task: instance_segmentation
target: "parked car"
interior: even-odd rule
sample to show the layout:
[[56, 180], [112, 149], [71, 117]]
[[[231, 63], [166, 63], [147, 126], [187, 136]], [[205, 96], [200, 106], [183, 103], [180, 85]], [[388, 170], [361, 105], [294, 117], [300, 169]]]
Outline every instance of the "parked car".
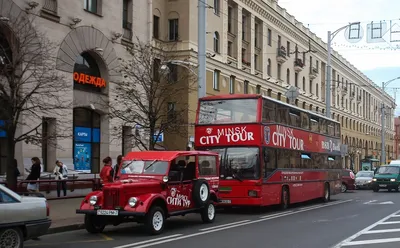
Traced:
[[0, 247], [21, 248], [23, 246], [24, 241], [30, 239], [39, 237], [46, 234], [51, 224], [51, 220], [49, 218], [49, 207], [46, 198], [42, 197], [21, 196], [10, 190], [4, 186], [0, 184]]
[[107, 224], [117, 225], [124, 222], [133, 221], [144, 224], [149, 234], [158, 234], [163, 231], [166, 219], [172, 216], [183, 215], [193, 213], [199, 213], [203, 222], [210, 223], [215, 220], [215, 205], [219, 200], [218, 196], [219, 178], [219, 154], [214, 152], [200, 151], [144, 151], [142, 152], [130, 152], [124, 157], [116, 176], [117, 181], [103, 185], [102, 190], [90, 193], [82, 202], [76, 213], [85, 215], [84, 222], [86, 230], [90, 233], [97, 233], [102, 232]]
[[400, 164], [391, 164], [389, 165], [382, 166], [377, 170], [376, 171], [374, 177], [372, 180], [372, 188], [374, 192], [378, 192], [381, 189], [386, 189], [390, 191], [394, 190], [398, 192], [399, 191], [400, 183]]
[[370, 189], [372, 184], [372, 180], [374, 176], [374, 171], [360, 171], [355, 175], [355, 179], [356, 189]]
[[352, 170], [347, 169], [343, 169], [342, 172], [342, 179], [341, 192], [343, 193], [347, 191], [348, 190], [354, 190], [355, 188], [355, 176]]

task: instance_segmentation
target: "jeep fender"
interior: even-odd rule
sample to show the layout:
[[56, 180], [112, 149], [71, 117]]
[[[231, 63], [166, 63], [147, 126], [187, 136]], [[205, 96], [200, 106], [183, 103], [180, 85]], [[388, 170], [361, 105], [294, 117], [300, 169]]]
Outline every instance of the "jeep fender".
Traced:
[[147, 213], [153, 205], [154, 204], [160, 204], [162, 208], [163, 207], [167, 214], [167, 206], [165, 198], [162, 194], [146, 194], [138, 197], [139, 203], [137, 207], [135, 209], [136, 212], [143, 212]]

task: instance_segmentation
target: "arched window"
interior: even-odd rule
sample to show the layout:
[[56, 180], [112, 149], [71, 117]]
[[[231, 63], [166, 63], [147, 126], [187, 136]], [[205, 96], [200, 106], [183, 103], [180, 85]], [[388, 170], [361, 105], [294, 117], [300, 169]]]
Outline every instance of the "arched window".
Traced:
[[2, 72], [1, 68], [5, 65], [13, 63], [12, 62], [12, 52], [9, 41], [7, 38], [7, 35], [9, 35], [5, 33], [0, 31], [0, 73], [2, 73]]
[[[88, 91], [101, 92], [102, 88], [103, 87], [97, 87], [91, 83], [90, 82], [91, 77], [95, 78], [96, 82], [101, 76], [100, 70], [96, 61], [88, 52], [84, 52], [76, 58], [75, 64], [74, 67], [74, 89], [84, 90]], [[82, 75], [88, 75], [89, 77], [89, 83], [85, 83], [79, 82], [81, 74]]]
[[73, 121], [74, 135], [73, 139], [74, 153], [73, 157], [74, 161], [74, 169], [84, 171], [91, 173], [98, 173], [100, 168], [100, 136], [101, 138], [100, 123], [101, 125], [100, 115], [94, 111], [86, 108], [74, 108], [73, 113]]
[[220, 39], [219, 34], [220, 33], [216, 32], [214, 34], [214, 51], [217, 53], [219, 53], [220, 49]]

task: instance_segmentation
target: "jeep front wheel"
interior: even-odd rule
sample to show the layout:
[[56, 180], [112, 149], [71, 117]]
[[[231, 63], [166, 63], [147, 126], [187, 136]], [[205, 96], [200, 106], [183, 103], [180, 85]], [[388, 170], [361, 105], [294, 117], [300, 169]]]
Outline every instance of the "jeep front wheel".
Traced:
[[210, 189], [208, 184], [206, 180], [197, 180], [199, 181], [195, 181], [193, 189], [193, 198], [195, 205], [195, 206], [199, 208], [204, 206], [209, 202], [210, 196]]
[[148, 213], [147, 213], [145, 222], [145, 226], [148, 232], [152, 235], [157, 235], [163, 232], [165, 221], [165, 215], [164, 211], [161, 207], [157, 206], [153, 206]]
[[216, 211], [215, 206], [213, 202], [208, 202], [201, 210], [201, 217], [203, 222], [206, 223], [213, 223], [215, 219], [215, 215]]
[[85, 230], [86, 228], [87, 232], [95, 234], [95, 233], [99, 233], [103, 232], [104, 228], [105, 228], [106, 224], [103, 218], [99, 217], [100, 216], [88, 215], [86, 213], [84, 220]]

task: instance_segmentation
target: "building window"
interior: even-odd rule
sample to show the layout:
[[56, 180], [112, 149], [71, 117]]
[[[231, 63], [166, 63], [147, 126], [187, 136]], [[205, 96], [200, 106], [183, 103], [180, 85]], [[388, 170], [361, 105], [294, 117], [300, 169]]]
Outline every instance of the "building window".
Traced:
[[218, 32], [214, 32], [214, 51], [217, 53], [219, 53], [220, 49], [219, 48], [220, 44], [220, 40], [219, 33]]
[[244, 88], [243, 91], [244, 89], [244, 94], [248, 94], [249, 83], [246, 79], [244, 82]]
[[258, 38], [260, 34], [260, 30], [259, 29], [260, 25], [259, 23], [255, 23], [254, 34], [254, 46], [258, 48], [260, 47], [258, 43], [259, 39]]
[[101, 78], [101, 74], [99, 68], [95, 59], [94, 59], [89, 53], [85, 52], [78, 56], [75, 62], [73, 78], [74, 82], [74, 89], [89, 91], [96, 92], [102, 92], [102, 89], [106, 87], [106, 83], [104, 79]]
[[261, 85], [257, 85], [256, 88], [256, 94], [261, 94]]
[[306, 91], [306, 82], [305, 77], [303, 77], [302, 82], [302, 87], [303, 91]]
[[288, 68], [287, 70], [286, 83], [289, 84], [290, 84], [290, 71]]
[[99, 7], [98, 5], [100, 1], [101, 0], [84, 0], [84, 8], [85, 10], [90, 12], [93, 13], [98, 14], [98, 7]]
[[179, 39], [179, 35], [178, 31], [179, 27], [179, 19], [170, 19], [169, 22], [169, 41], [177, 41]]
[[219, 15], [220, 13], [220, 0], [214, 0], [214, 14]]
[[160, 71], [161, 63], [160, 59], [154, 59], [153, 64], [153, 79], [155, 82], [159, 82], [160, 80]]
[[303, 62], [302, 60], [303, 64], [303, 68], [306, 64], [306, 52], [303, 52]]
[[232, 25], [233, 19], [233, 8], [232, 6], [228, 6], [228, 31], [229, 33], [233, 33], [233, 29]]
[[281, 65], [279, 62], [277, 65], [277, 78], [280, 79], [281, 79]]
[[234, 94], [235, 92], [235, 76], [230, 76], [229, 87], [229, 92], [230, 94]]
[[290, 57], [290, 43], [291, 42], [287, 41], [287, 48], [286, 52], [288, 57]]
[[272, 46], [272, 33], [271, 29], [268, 29], [268, 36], [267, 34], [268, 44], [270, 46]]
[[167, 107], [167, 111], [168, 111], [167, 115], [169, 120], [173, 120], [176, 116], [176, 103], [174, 102], [168, 102]]
[[232, 42], [230, 41], [228, 41], [228, 45], [227, 50], [228, 56], [231, 56], [232, 58]]
[[123, 3], [123, 24], [122, 22], [123, 28], [123, 38], [129, 40], [129, 41], [132, 40], [133, 33], [132, 31], [131, 14], [131, 10], [130, 8], [132, 4], [131, 0], [124, 0]]
[[219, 85], [220, 77], [220, 71], [218, 70], [214, 70], [213, 77], [213, 89], [215, 90], [219, 90], [219, 87], [220, 83]]
[[282, 36], [278, 35], [278, 48], [282, 47], [281, 46], [281, 41], [282, 43], [281, 37]]
[[313, 93], [313, 89], [312, 80], [310, 80], [309, 83], [309, 90], [312, 95]]
[[258, 70], [258, 55], [256, 54], [254, 54], [254, 66], [255, 70]]
[[319, 91], [318, 86], [319, 86], [317, 82], [316, 87], [316, 96], [319, 97]]
[[268, 76], [271, 76], [271, 60], [269, 59], [268, 58], [267, 71]]
[[247, 20], [246, 15], [242, 15], [242, 40], [244, 40], [245, 42], [246, 38], [246, 22]]
[[168, 66], [169, 70], [168, 79], [169, 83], [174, 83], [178, 81], [178, 66], [174, 64], [169, 64]]
[[73, 157], [74, 161], [74, 170], [77, 170], [90, 173], [98, 173], [100, 170], [100, 148], [101, 134], [100, 125], [101, 123], [99, 114], [92, 110], [84, 108], [74, 108], [73, 113], [73, 122], [74, 134], [73, 141], [74, 153]]
[[299, 73], [295, 72], [295, 87], [299, 88], [298, 87], [298, 74]]
[[154, 15], [153, 18], [153, 36], [155, 39], [159, 39], [159, 25], [160, 19], [159, 17]]

